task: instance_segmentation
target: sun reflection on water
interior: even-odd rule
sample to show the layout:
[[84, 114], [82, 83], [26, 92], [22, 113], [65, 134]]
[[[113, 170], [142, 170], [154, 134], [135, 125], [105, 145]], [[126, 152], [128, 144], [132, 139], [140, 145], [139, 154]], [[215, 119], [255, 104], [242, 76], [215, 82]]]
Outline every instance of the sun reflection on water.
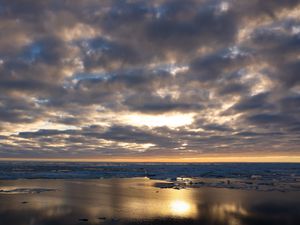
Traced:
[[[154, 181], [139, 178], [134, 179], [115, 179], [80, 181], [48, 181], [47, 187], [52, 188], [57, 191], [44, 192], [40, 194], [28, 194], [25, 199], [28, 203], [21, 206], [30, 209], [34, 212], [39, 211], [41, 216], [45, 219], [60, 217], [67, 217], [76, 213], [88, 218], [91, 223], [95, 224], [99, 222], [99, 218], [116, 218], [124, 220], [167, 218], [197, 219], [202, 218], [215, 221], [221, 224], [226, 224], [235, 225], [242, 224], [238, 216], [246, 217], [250, 215], [245, 207], [241, 204], [231, 200], [237, 197], [236, 192], [232, 196], [226, 190], [215, 190], [197, 189], [184, 189], [180, 190], [170, 189], [158, 189], [153, 187]], [[22, 181], [24, 185], [18, 185], [14, 183], [6, 183], [4, 190], [28, 187], [42, 187], [44, 181], [38, 180], [33, 181]], [[20, 202], [24, 201], [25, 194], [15, 194], [15, 200], [10, 202], [12, 208], [19, 206]], [[231, 197], [228, 199], [224, 198], [224, 194]], [[2, 195], [2, 198], [8, 198], [8, 195]], [[5, 209], [9, 208], [6, 204]]]
[[198, 216], [197, 204], [194, 200], [193, 191], [187, 190], [179, 190], [181, 191], [175, 190], [169, 190], [167, 195], [168, 195], [167, 203], [165, 206], [165, 211], [168, 212], [168, 215], [171, 216], [179, 217], [194, 218]]
[[[188, 189], [183, 189], [179, 190], [175, 189], [165, 188], [158, 189], [154, 185], [156, 181], [147, 180], [142, 178], [136, 178], [132, 179], [120, 179], [86, 180], [82, 181], [76, 180], [48, 180], [45, 186], [45, 180], [32, 180], [0, 181], [0, 190], [33, 190], [37, 187], [54, 189], [56, 191], [47, 191], [39, 193], [22, 192], [20, 193], [15, 192], [8, 195], [4, 193], [0, 194], [0, 212], [1, 216], [0, 225], [7, 225], [6, 221], [14, 220], [8, 224], [20, 225], [25, 223], [30, 224], [31, 219], [36, 224], [73, 224], [81, 218], [87, 218], [90, 224], [99, 224], [99, 222], [107, 224], [115, 224], [116, 221], [124, 222], [142, 222], [140, 224], [163, 224], [171, 219], [174, 223], [187, 224], [217, 224], [238, 225], [245, 224], [245, 221], [256, 219], [263, 221], [278, 222], [276, 215], [270, 219], [259, 212], [251, 209], [259, 204], [265, 204], [265, 199], [261, 202], [254, 198], [257, 197], [266, 196], [260, 193], [234, 190], [210, 188]], [[272, 202], [265, 205], [258, 205], [264, 210], [270, 210]], [[275, 197], [279, 194], [270, 193], [266, 198], [268, 202], [270, 197]], [[292, 193], [289, 198], [297, 199], [298, 195]], [[284, 211], [282, 215], [291, 216], [289, 212]], [[291, 210], [294, 205], [288, 206], [287, 210]], [[21, 213], [19, 209], [26, 210], [26, 213]], [[298, 216], [294, 215], [294, 219], [298, 221]], [[292, 224], [283, 220], [283, 224]], [[277, 200], [281, 202], [282, 195]], [[252, 198], [255, 200], [253, 204]], [[17, 213], [17, 217], [13, 216]]]
[[189, 212], [191, 209], [191, 207], [189, 203], [181, 200], [175, 200], [173, 201], [172, 201], [170, 205], [171, 209], [172, 213], [178, 215], [183, 215], [189, 213]]

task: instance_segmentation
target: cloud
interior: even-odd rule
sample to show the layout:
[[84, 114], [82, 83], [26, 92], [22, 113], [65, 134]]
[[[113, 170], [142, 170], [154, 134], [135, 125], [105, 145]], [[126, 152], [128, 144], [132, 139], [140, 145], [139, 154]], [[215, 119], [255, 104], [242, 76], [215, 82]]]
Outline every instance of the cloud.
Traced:
[[71, 1], [37, 1], [29, 0], [16, 2], [5, 0], [0, 4], [0, 93], [0, 157], [78, 157], [109, 156], [152, 157], [171, 156], [178, 157], [223, 154], [227, 155], [262, 154], [294, 155], [299, 154], [298, 144], [300, 127], [299, 106], [300, 85], [298, 73], [299, 69], [300, 24], [299, 15], [300, 4], [298, 0], [278, 1], [251, 1], [242, 3], [237, 0], [220, 1], [195, 0], [113, 1], [81, 0]]
[[269, 93], [260, 93], [260, 94], [245, 98], [246, 99], [243, 99], [238, 103], [234, 105], [234, 109], [238, 111], [242, 111], [253, 110], [258, 109], [262, 111], [262, 110], [267, 109], [271, 109], [274, 107], [269, 103], [268, 102], [268, 97]]

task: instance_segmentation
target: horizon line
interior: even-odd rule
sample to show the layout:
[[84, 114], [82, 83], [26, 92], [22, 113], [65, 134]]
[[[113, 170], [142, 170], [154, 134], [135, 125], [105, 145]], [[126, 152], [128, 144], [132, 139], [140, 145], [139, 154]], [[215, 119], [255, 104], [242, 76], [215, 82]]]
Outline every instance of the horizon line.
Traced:
[[192, 157], [172, 158], [162, 157], [154, 159], [152, 158], [101, 158], [96, 158], [98, 159], [92, 158], [28, 158], [6, 157], [0, 157], [0, 161], [23, 161], [46, 162], [89, 162], [94, 163], [92, 162], [123, 163], [300, 163], [300, 156], [255, 156], [257, 157], [251, 156], [236, 156], [234, 157]]

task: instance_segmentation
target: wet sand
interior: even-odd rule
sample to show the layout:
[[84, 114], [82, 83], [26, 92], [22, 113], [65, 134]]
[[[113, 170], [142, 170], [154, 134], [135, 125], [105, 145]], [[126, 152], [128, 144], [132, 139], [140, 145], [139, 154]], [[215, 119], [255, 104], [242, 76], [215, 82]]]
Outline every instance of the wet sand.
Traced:
[[78, 180], [49, 180], [45, 179], [39, 180], [0, 180], [0, 225], [60, 225], [89, 224], [162, 224], [166, 225], [171, 224], [211, 224], [222, 225], [257, 224], [300, 225], [300, 192], [290, 192], [284, 193], [275, 191], [267, 192], [207, 187], [182, 189], [180, 190], [156, 187], [156, 182], [165, 182], [141, 178]]

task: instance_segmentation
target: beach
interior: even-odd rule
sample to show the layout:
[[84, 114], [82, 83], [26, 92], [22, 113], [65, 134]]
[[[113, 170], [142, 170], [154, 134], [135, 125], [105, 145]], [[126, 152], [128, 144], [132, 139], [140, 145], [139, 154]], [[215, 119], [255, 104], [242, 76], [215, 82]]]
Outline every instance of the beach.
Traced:
[[171, 188], [161, 188], [158, 184], [169, 182], [161, 180], [151, 180], [142, 176], [141, 178], [80, 179], [34, 179], [0, 180], [0, 187], [0, 225], [36, 225], [40, 224], [55, 225], [94, 224], [194, 224], [212, 224], [227, 225], [250, 224], [300, 224], [300, 192], [296, 191], [281, 192], [277, 191], [262, 191], [209, 187], [177, 189]]

